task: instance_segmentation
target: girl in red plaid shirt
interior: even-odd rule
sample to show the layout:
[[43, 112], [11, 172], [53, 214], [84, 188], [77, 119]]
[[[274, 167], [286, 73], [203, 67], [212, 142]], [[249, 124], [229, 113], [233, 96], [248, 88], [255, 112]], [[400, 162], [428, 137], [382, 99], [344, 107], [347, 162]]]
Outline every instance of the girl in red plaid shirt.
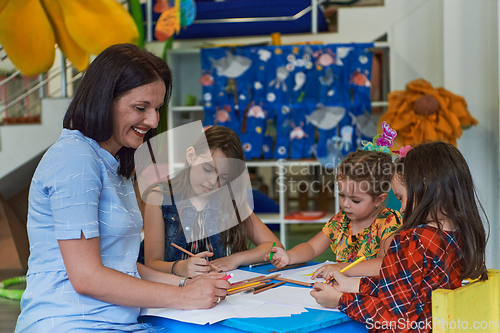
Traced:
[[392, 189], [402, 204], [403, 224], [400, 230], [394, 237], [383, 261], [379, 276], [374, 277], [356, 278], [348, 277], [338, 272], [332, 272], [333, 284], [316, 283], [311, 294], [320, 305], [339, 309], [353, 319], [365, 323], [370, 332], [432, 332], [431, 301], [432, 291], [436, 289], [454, 289], [460, 287], [464, 278], [487, 280], [487, 271], [484, 259], [486, 240], [485, 230], [480, 216], [472, 179], [467, 163], [457, 148], [450, 144], [437, 142], [419, 145], [408, 152], [406, 156], [395, 163], [395, 172], [392, 182]]

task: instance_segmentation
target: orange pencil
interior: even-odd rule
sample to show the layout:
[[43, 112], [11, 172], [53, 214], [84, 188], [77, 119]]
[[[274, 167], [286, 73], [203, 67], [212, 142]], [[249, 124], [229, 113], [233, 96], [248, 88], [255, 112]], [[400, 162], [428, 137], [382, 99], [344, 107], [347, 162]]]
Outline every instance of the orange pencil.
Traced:
[[253, 294], [257, 294], [262, 292], [276, 287], [281, 285], [285, 284], [285, 281], [280, 282], [275, 284], [271, 284], [265, 287], [260, 289], [253, 292]]
[[[185, 253], [193, 257], [197, 257], [197, 256], [190, 252], [173, 243], [171, 243], [172, 246]], [[212, 264], [210, 264], [210, 266], [219, 272], [222, 272], [222, 270], [216, 266]]]

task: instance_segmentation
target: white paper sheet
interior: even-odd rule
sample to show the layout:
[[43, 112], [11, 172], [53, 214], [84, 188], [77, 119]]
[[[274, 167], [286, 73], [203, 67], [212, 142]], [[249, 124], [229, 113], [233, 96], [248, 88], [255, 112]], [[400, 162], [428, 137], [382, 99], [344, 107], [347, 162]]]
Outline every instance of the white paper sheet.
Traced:
[[292, 306], [279, 304], [267, 304], [262, 301], [253, 299], [253, 293], [245, 294], [242, 293], [229, 296], [212, 309], [200, 310], [153, 309], [142, 309], [141, 315], [149, 315], [167, 318], [190, 323], [202, 325], [208, 323], [212, 324], [225, 319], [234, 318], [267, 317], [281, 317], [290, 316], [293, 314], [299, 314], [308, 311], [303, 307]]
[[230, 274], [233, 276], [228, 280], [231, 284], [232, 283], [244, 280], [267, 274], [264, 274], [246, 271], [238, 269], [236, 269], [231, 271], [226, 272], [226, 274]]
[[[334, 311], [339, 311], [335, 309], [329, 309], [321, 307], [310, 294], [311, 288], [299, 287], [280, 286], [255, 295], [252, 293], [240, 293], [229, 296], [212, 309], [202, 310], [152, 309], [142, 309], [141, 315], [149, 315], [168, 318], [180, 321], [202, 325], [208, 323], [212, 324], [230, 318], [248, 318], [283, 317], [306, 312], [306, 308]], [[332, 263], [328, 261], [321, 264], [280, 272], [282, 277], [289, 278], [306, 282], [311, 282], [310, 276], [301, 276], [313, 272], [322, 265]], [[228, 281], [232, 283], [262, 275], [270, 275], [245, 271], [237, 269], [229, 272], [232, 276]]]
[[280, 277], [285, 278], [296, 280], [309, 283], [319, 282], [323, 282], [325, 280], [322, 278], [318, 278], [314, 280], [311, 280], [312, 273], [313, 273], [319, 268], [325, 265], [330, 264], [337, 264], [334, 262], [328, 260], [322, 263], [315, 265], [286, 270], [282, 271], [278, 271], [277, 273], [281, 273]]
[[340, 311], [337, 309], [325, 308], [318, 304], [314, 298], [309, 294], [312, 288], [300, 287], [284, 286], [280, 286], [255, 295], [254, 294], [252, 300], [255, 300], [265, 302], [267, 304], [271, 303], [276, 304], [281, 304], [293, 306], [301, 307], [324, 310], [331, 311]]

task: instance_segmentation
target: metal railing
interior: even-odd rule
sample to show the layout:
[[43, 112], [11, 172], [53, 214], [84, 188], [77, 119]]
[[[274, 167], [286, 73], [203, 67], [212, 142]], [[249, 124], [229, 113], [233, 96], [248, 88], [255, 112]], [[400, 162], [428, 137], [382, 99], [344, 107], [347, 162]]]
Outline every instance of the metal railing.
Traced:
[[[73, 68], [71, 64], [64, 58], [62, 57], [61, 66], [54, 68], [49, 72], [44, 75], [39, 75], [39, 82], [33, 86], [29, 85], [8, 98], [2, 101], [3, 96], [0, 96], [0, 124], [2, 123], [4, 118], [13, 107], [18, 106], [24, 102], [24, 106], [16, 112], [17, 117], [24, 117], [28, 115], [33, 114], [32, 110], [40, 110], [41, 99], [44, 97], [54, 97], [56, 96], [67, 97], [67, 86], [73, 83], [83, 75], [81, 72], [77, 74], [69, 79], [67, 79], [66, 73], [68, 69], [72, 70]], [[16, 78], [22, 76], [21, 71], [17, 71], [0, 82], [0, 89]], [[59, 87], [48, 91], [48, 85], [50, 81], [60, 77], [61, 81]], [[32, 95], [38, 93], [38, 99], [33, 103], [28, 103], [27, 101]]]

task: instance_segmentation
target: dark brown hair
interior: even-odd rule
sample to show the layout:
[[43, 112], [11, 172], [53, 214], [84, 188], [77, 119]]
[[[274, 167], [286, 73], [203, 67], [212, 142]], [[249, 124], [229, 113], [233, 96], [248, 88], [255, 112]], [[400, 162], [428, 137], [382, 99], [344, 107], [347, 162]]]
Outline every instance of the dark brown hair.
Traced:
[[[78, 130], [85, 136], [93, 139], [97, 142], [105, 141], [111, 138], [113, 131], [112, 111], [114, 102], [134, 88], [161, 80], [165, 83], [166, 91], [164, 98], [166, 106], [171, 95], [172, 79], [171, 72], [167, 64], [159, 57], [132, 44], [117, 44], [109, 47], [97, 56], [89, 66], [69, 106], [64, 118], [63, 127], [67, 129]], [[134, 148], [123, 147], [116, 153], [120, 163], [118, 173], [129, 178], [134, 168]]]
[[391, 156], [387, 153], [376, 151], [371, 151], [357, 150], [357, 151], [350, 153], [341, 163], [337, 169], [337, 180], [347, 180], [357, 182], [365, 182], [369, 185], [366, 192], [374, 198], [375, 198], [384, 193], [388, 193], [390, 190], [390, 183], [393, 175], [392, 160]]
[[[203, 155], [209, 153], [213, 154], [218, 149], [228, 158], [238, 159], [244, 161], [244, 154], [241, 142], [237, 134], [229, 128], [221, 126], [212, 126], [204, 131], [204, 135], [200, 136], [193, 146], [197, 155]], [[232, 253], [244, 251], [248, 249], [247, 240], [252, 232], [250, 218], [247, 218], [231, 228], [222, 232], [221, 236], [224, 242], [224, 247], [230, 249]], [[179, 191], [183, 191], [191, 186], [189, 183], [189, 176], [190, 168], [185, 168], [172, 182], [172, 189], [175, 194], [180, 194], [182, 198], [185, 193], [179, 193]], [[236, 206], [233, 200], [233, 203], [223, 202], [218, 203], [221, 212], [226, 211], [231, 208]], [[206, 149], [205, 138], [210, 151], [203, 151]], [[238, 174], [242, 173], [233, 169], [232, 173]], [[235, 178], [230, 176], [230, 180]]]
[[406, 188], [407, 192], [407, 198], [403, 223], [400, 230], [406, 230], [422, 224], [437, 223], [441, 240], [443, 242], [443, 234], [439, 216], [444, 216], [454, 223], [462, 249], [460, 256], [462, 263], [461, 278], [466, 278], [487, 280], [487, 271], [485, 263], [485, 253], [487, 238], [478, 207], [478, 204], [485, 217], [484, 210], [477, 197], [471, 174], [466, 161], [458, 149], [451, 144], [440, 142], [434, 142], [419, 145], [408, 152], [405, 158], [398, 160], [394, 165], [395, 172]]

